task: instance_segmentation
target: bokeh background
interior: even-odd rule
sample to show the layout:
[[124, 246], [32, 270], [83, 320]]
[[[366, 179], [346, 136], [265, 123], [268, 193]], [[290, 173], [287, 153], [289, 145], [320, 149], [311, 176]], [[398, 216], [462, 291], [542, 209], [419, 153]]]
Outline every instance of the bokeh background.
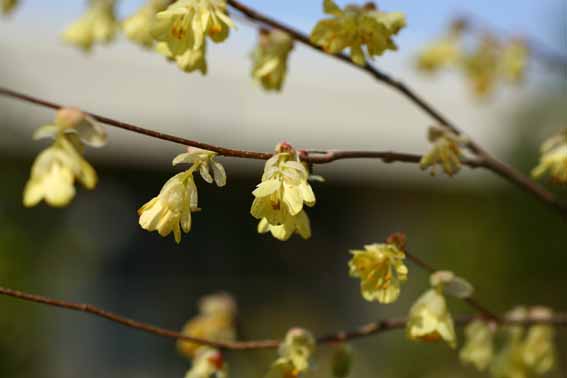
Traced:
[[[178, 170], [169, 162], [183, 147], [108, 127], [110, 142], [107, 148], [86, 152], [101, 178], [95, 192], [81, 190], [68, 209], [53, 209], [42, 205], [27, 210], [21, 204], [22, 192], [34, 157], [45, 145], [31, 140], [33, 129], [52, 120], [53, 112], [8, 98], [0, 98], [0, 281], [3, 286], [95, 305], [130, 317], [176, 330], [195, 312], [197, 298], [222, 289], [234, 295], [240, 307], [240, 334], [243, 339], [281, 337], [289, 327], [299, 325], [321, 334], [404, 313], [427, 285], [427, 275], [410, 264], [410, 278], [398, 302], [388, 306], [364, 302], [359, 293], [358, 281], [347, 277], [348, 250], [382, 240], [392, 232], [405, 231], [411, 251], [435, 266], [456, 271], [475, 284], [479, 299], [494, 311], [503, 312], [518, 304], [541, 304], [566, 311], [566, 221], [532, 197], [485, 171], [466, 169], [454, 179], [432, 178], [413, 165], [386, 164], [376, 161], [337, 162], [316, 169], [328, 182], [313, 185], [319, 202], [310, 212], [314, 237], [307, 241], [296, 238], [284, 243], [255, 232], [256, 222], [249, 214], [251, 192], [261, 176], [262, 162], [220, 158], [229, 173], [229, 185], [221, 189], [198, 182], [202, 212], [194, 215], [194, 228], [179, 245], [138, 228], [136, 209], [159, 191], [163, 183]], [[209, 48], [209, 75], [184, 74], [161, 58], [126, 42], [123, 37], [109, 47], [97, 47], [91, 56], [62, 45], [58, 33], [83, 11], [84, 2], [26, 0], [14, 15], [0, 20], [0, 85], [165, 132], [224, 146], [267, 151], [283, 139], [299, 147], [394, 150], [421, 153], [427, 150], [425, 132], [431, 121], [396, 93], [348, 67], [297, 45], [291, 56], [289, 75], [282, 94], [266, 94], [249, 79], [249, 53], [256, 41], [256, 29], [242, 21], [227, 43]], [[381, 0], [381, 9], [406, 12], [409, 26], [398, 37], [400, 52], [380, 57], [375, 64], [407, 82], [496, 155], [526, 173], [537, 163], [539, 143], [567, 121], [567, 70], [552, 70], [533, 61], [526, 82], [521, 88], [501, 88], [485, 101], [476, 101], [459, 75], [445, 74], [432, 78], [414, 72], [414, 58], [419, 48], [441, 33], [453, 16], [472, 13], [507, 35], [532, 36], [558, 51], [567, 53], [567, 5], [564, 0], [478, 1], [438, 0], [430, 2]], [[0, 377], [182, 377], [190, 363], [176, 354], [174, 343], [90, 316], [0, 297]], [[474, 377], [483, 375], [460, 365], [456, 353], [444, 345], [415, 344], [406, 340], [401, 330], [353, 342], [356, 360], [352, 377]], [[251, 5], [307, 32], [322, 14], [320, 1], [249, 1]], [[275, 355], [274, 351], [229, 353], [232, 377], [262, 377]], [[559, 363], [551, 377], [567, 376], [567, 331], [558, 331]], [[321, 347], [312, 377], [329, 377], [329, 349]], [[141, 2], [121, 1], [120, 14], [127, 15]], [[453, 299], [449, 305], [455, 314], [471, 310]]]

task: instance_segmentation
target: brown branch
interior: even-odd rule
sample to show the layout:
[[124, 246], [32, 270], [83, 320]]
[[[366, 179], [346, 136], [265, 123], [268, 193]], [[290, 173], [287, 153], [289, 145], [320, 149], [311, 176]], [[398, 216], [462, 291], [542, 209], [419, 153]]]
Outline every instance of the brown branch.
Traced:
[[[222, 342], [187, 336], [182, 333], [127, 318], [91, 305], [59, 300], [2, 287], [0, 287], [0, 295], [8, 296], [25, 301], [61, 308], [68, 310], [88, 313], [124, 326], [162, 337], [178, 340], [183, 340], [224, 350], [244, 350], [273, 349], [278, 347], [281, 340], [273, 339], [246, 341]], [[318, 344], [330, 344], [348, 341], [373, 335], [391, 330], [402, 329], [406, 327], [406, 318], [391, 319], [381, 320], [367, 324], [350, 331], [341, 331], [321, 336], [316, 339]], [[522, 325], [543, 324], [549, 324], [557, 326], [567, 326], [567, 313], [556, 313], [551, 319], [531, 318], [519, 321], [500, 318], [496, 321], [500, 324], [518, 324]], [[465, 325], [478, 317], [472, 316], [463, 316], [456, 318], [455, 323], [460, 326]]]
[[[242, 150], [232, 149], [191, 140], [172, 135], [159, 132], [128, 123], [120, 121], [104, 116], [92, 113], [84, 112], [96, 120], [102, 123], [129, 131], [155, 138], [168, 141], [187, 146], [196, 147], [216, 152], [221, 156], [225, 156], [241, 158], [267, 160], [272, 156], [272, 153], [259, 152]], [[411, 163], [419, 163], [422, 157], [421, 155], [388, 151], [359, 151], [337, 150], [325, 150], [323, 151], [309, 152], [301, 158], [307, 162], [315, 164], [324, 164], [333, 162], [337, 160], [350, 159], [360, 159], [364, 158], [375, 159], [380, 159], [386, 163], [398, 162]], [[62, 105], [25, 94], [6, 88], [0, 87], [0, 95], [4, 95], [45, 107], [56, 110], [64, 107]], [[479, 161], [470, 159], [466, 159], [462, 162], [472, 168], [481, 167], [483, 164]]]
[[[401, 81], [367, 63], [363, 66], [356, 65], [346, 54], [329, 54], [310, 40], [309, 36], [279, 21], [261, 13], [247, 6], [236, 0], [227, 0], [228, 4], [252, 20], [271, 27], [284, 31], [297, 41], [317, 51], [341, 61], [370, 75], [375, 79], [399, 92], [415, 105], [437, 122], [458, 134], [463, 134], [461, 130], [438, 110], [430, 104], [423, 98]], [[467, 146], [480, 160], [480, 164], [540, 199], [544, 203], [563, 213], [567, 213], [567, 205], [559, 203], [553, 194], [510, 166], [494, 158], [478, 144], [471, 140]]]

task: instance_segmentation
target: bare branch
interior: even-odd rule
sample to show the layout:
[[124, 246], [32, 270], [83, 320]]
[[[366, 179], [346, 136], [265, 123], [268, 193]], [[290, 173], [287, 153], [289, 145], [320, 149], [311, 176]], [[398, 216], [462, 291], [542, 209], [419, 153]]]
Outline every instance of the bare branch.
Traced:
[[[187, 336], [178, 332], [127, 318], [99, 308], [89, 304], [82, 304], [59, 300], [2, 287], [0, 287], [0, 295], [8, 296], [22, 300], [70, 310], [88, 313], [124, 326], [159, 336], [176, 340], [180, 339], [224, 350], [244, 350], [273, 349], [278, 347], [281, 341], [277, 339], [256, 340], [250, 341], [221, 342]], [[343, 342], [365, 337], [392, 330], [405, 328], [407, 318], [398, 318], [377, 321], [349, 331], [341, 331], [317, 337], [317, 344], [332, 344], [338, 342]], [[540, 318], [528, 318], [522, 321], [513, 321], [502, 318], [497, 322], [501, 324], [522, 324], [526, 325], [539, 324], [551, 324], [557, 326], [567, 326], [567, 313], [557, 313], [552, 318], [544, 320]], [[460, 316], [454, 322], [460, 326], [465, 325], [477, 317], [473, 316]]]

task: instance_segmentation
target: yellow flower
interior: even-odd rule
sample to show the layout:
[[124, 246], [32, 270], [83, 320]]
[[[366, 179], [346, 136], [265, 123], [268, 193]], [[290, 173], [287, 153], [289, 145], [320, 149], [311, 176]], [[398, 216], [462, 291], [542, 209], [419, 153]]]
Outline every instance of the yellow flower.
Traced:
[[128, 39], [140, 45], [148, 48], [154, 46], [154, 40], [151, 34], [152, 27], [156, 13], [165, 9], [171, 1], [167, 0], [147, 0], [146, 4], [141, 7], [135, 14], [127, 18], [122, 24], [123, 30]]
[[345, 48], [349, 47], [352, 61], [360, 65], [367, 64], [363, 47], [366, 46], [366, 53], [370, 57], [381, 55], [387, 50], [398, 50], [392, 39], [405, 25], [405, 16], [401, 13], [386, 13], [378, 11], [372, 2], [363, 6], [349, 5], [342, 10], [331, 0], [324, 0], [323, 8], [325, 13], [334, 17], [319, 21], [311, 32], [311, 40], [320, 46], [328, 53], [335, 54], [342, 52]]
[[[538, 324], [530, 327], [526, 336], [524, 343], [523, 358], [527, 366], [534, 372], [539, 375], [543, 375], [552, 369], [555, 363], [555, 349], [553, 341], [554, 335], [554, 330], [552, 326], [543, 324]], [[529, 310], [531, 319], [546, 320], [552, 318], [552, 311], [544, 307], [535, 307]]]
[[463, 363], [468, 364], [473, 364], [479, 371], [483, 371], [487, 368], [491, 361], [493, 356], [493, 330], [490, 325], [483, 321], [479, 320], [475, 320], [465, 327], [465, 343], [460, 352], [460, 358]]
[[207, 347], [204, 347], [198, 350], [193, 361], [192, 367], [185, 376], [185, 378], [228, 378], [228, 367], [223, 358], [221, 352], [215, 349]]
[[479, 97], [483, 97], [489, 94], [497, 81], [499, 72], [499, 62], [500, 54], [498, 42], [491, 36], [487, 34], [480, 42], [476, 50], [471, 54], [465, 56], [463, 61], [465, 73], [472, 85], [474, 94]]
[[430, 127], [428, 135], [428, 139], [433, 145], [429, 152], [423, 156], [420, 162], [420, 166], [422, 170], [429, 168], [431, 168], [431, 175], [436, 175], [436, 165], [441, 166], [443, 170], [448, 176], [452, 176], [459, 172], [461, 165], [460, 159], [462, 154], [460, 147], [464, 143], [464, 139], [446, 128], [438, 127]]
[[454, 65], [459, 62], [462, 56], [461, 47], [460, 45], [462, 34], [465, 28], [465, 23], [461, 20], [456, 20], [451, 25], [446, 35], [440, 39], [432, 43], [423, 50], [419, 55], [417, 61], [417, 68], [423, 71], [431, 73], [446, 67]]
[[63, 33], [63, 40], [68, 43], [76, 46], [88, 52], [95, 43], [108, 43], [114, 39], [119, 26], [115, 16], [115, 0], [93, 0], [87, 12], [78, 20], [69, 26]]
[[430, 282], [431, 286], [440, 290], [443, 294], [452, 296], [463, 299], [471, 297], [474, 291], [474, 287], [465, 279], [456, 275], [450, 271], [443, 270], [441, 271], [436, 271], [430, 275]]
[[[235, 301], [231, 296], [225, 293], [218, 293], [203, 297], [199, 302], [199, 314], [187, 322], [184, 326], [182, 332], [184, 335], [216, 341], [233, 341], [236, 336], [236, 328], [235, 330], [237, 307]], [[204, 348], [202, 345], [186, 341], [178, 340], [177, 345], [178, 351], [183, 355], [189, 358], [193, 358], [200, 349]]]
[[542, 144], [540, 162], [538, 166], [532, 170], [532, 176], [538, 179], [547, 174], [556, 182], [562, 184], [567, 184], [567, 129], [563, 129]]
[[216, 153], [190, 147], [187, 152], [174, 157], [173, 166], [181, 163], [193, 164], [189, 169], [174, 176], [166, 182], [158, 195], [145, 204], [138, 210], [140, 227], [149, 231], [156, 231], [164, 237], [173, 232], [176, 243], [181, 242], [181, 230], [186, 233], [190, 232], [192, 222], [191, 213], [198, 211], [198, 194], [193, 175], [194, 171], [198, 169], [203, 179], [210, 184], [214, 181], [210, 173], [210, 166], [213, 170], [214, 180], [219, 187], [226, 185], [226, 175], [223, 166], [214, 160]]
[[442, 340], [446, 341], [451, 348], [455, 348], [457, 343], [453, 320], [447, 306], [445, 298], [438, 289], [432, 288], [423, 294], [411, 307], [406, 328], [406, 332], [409, 339], [430, 342], [434, 342]]
[[295, 232], [299, 233], [303, 238], [309, 238], [311, 234], [309, 220], [302, 205], [312, 206], [316, 203], [315, 196], [311, 187], [307, 180], [309, 175], [307, 168], [300, 162], [297, 153], [286, 143], [277, 146], [275, 155], [267, 161], [265, 165], [262, 181], [252, 193], [255, 197], [251, 209], [251, 213], [255, 218], [259, 219], [258, 232], [262, 233], [270, 231], [275, 238], [282, 240], [286, 240]]
[[167, 44], [163, 42], [158, 42], [156, 45], [156, 51], [171, 61], [175, 61], [178, 67], [185, 72], [189, 73], [194, 71], [199, 70], [203, 75], [207, 73], [206, 50], [206, 40], [198, 50], [189, 49], [180, 55], [174, 56], [169, 49]]
[[7, 15], [14, 11], [14, 10], [18, 4], [19, 1], [17, 0], [2, 0], [1, 4], [1, 8], [2, 14]]
[[42, 199], [51, 206], [60, 207], [67, 205], [75, 195], [74, 180], [79, 180], [86, 189], [93, 189], [96, 185], [97, 179], [96, 172], [88, 162], [82, 157], [83, 143], [98, 147], [103, 146], [106, 142], [106, 134], [100, 125], [76, 108], [63, 108], [56, 113], [54, 124], [44, 125], [34, 132], [33, 139], [39, 139], [48, 137], [54, 139], [53, 144], [38, 155], [32, 167], [31, 175], [24, 189], [23, 204], [27, 207], [36, 206]]
[[152, 28], [152, 34], [156, 40], [165, 42], [173, 57], [176, 57], [183, 54], [188, 50], [199, 50], [204, 43], [207, 35], [215, 42], [222, 42], [229, 36], [229, 29], [235, 27], [232, 21], [227, 14], [225, 0], [178, 0], [163, 11], [156, 14], [157, 19]]
[[288, 331], [284, 340], [280, 345], [278, 352], [280, 357], [274, 362], [265, 378], [295, 378], [305, 371], [309, 369], [309, 360], [315, 350], [316, 343], [314, 338], [309, 331], [299, 328], [294, 328]]
[[278, 30], [261, 30], [258, 45], [251, 55], [253, 61], [252, 76], [256, 80], [267, 90], [281, 90], [287, 71], [287, 62], [289, 54], [293, 48], [293, 40], [288, 34]]
[[501, 53], [500, 64], [500, 71], [504, 78], [513, 83], [520, 83], [524, 78], [529, 56], [529, 51], [525, 42], [521, 40], [513, 40], [506, 45]]
[[365, 246], [365, 250], [354, 250], [350, 252], [354, 255], [349, 262], [350, 273], [351, 277], [359, 277], [361, 280], [360, 286], [362, 295], [367, 301], [375, 300], [381, 303], [390, 303], [395, 301], [399, 297], [401, 283], [407, 280], [408, 269], [403, 262], [405, 258], [405, 253], [393, 244], [372, 244]]

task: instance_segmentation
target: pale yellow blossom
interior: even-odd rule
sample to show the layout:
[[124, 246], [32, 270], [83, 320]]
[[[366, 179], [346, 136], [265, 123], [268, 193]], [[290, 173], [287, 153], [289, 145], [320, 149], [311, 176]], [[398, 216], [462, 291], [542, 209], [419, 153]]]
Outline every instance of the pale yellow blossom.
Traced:
[[432, 287], [437, 288], [446, 295], [450, 295], [457, 298], [464, 299], [471, 297], [474, 291], [474, 287], [465, 279], [456, 275], [450, 271], [443, 270], [441, 271], [436, 271], [430, 275], [430, 283]]
[[310, 359], [315, 350], [316, 343], [314, 338], [309, 331], [299, 328], [293, 328], [288, 331], [284, 340], [280, 345], [278, 352], [280, 357], [274, 362], [265, 378], [295, 378], [309, 369]]
[[475, 320], [468, 324], [465, 329], [465, 343], [460, 352], [460, 358], [463, 363], [474, 365], [479, 371], [483, 371], [487, 368], [491, 361], [493, 356], [493, 343], [494, 331], [491, 325], [481, 320]]
[[420, 163], [421, 170], [431, 168], [431, 175], [436, 175], [436, 166], [440, 166], [448, 176], [452, 176], [459, 172], [461, 167], [461, 155], [462, 157], [461, 146], [465, 143], [464, 139], [453, 132], [443, 127], [430, 127], [428, 134], [428, 139], [432, 144], [431, 150], [422, 156]]
[[45, 125], [37, 129], [33, 134], [33, 139], [54, 138], [53, 144], [38, 155], [32, 167], [30, 178], [25, 186], [23, 200], [24, 206], [29, 207], [37, 205], [41, 200], [45, 200], [47, 204], [57, 207], [65, 206], [72, 200], [75, 194], [74, 182], [76, 178], [86, 189], [92, 189], [96, 186], [97, 176], [95, 171], [82, 155], [84, 147], [83, 143], [96, 147], [102, 147], [106, 142], [106, 134], [103, 128], [92, 119], [76, 108], [63, 108], [56, 113], [54, 124]]
[[529, 58], [530, 52], [525, 42], [521, 40], [517, 39], [509, 42], [502, 50], [501, 55], [499, 68], [502, 76], [508, 81], [512, 83], [517, 83], [522, 82], [525, 76], [525, 73]]
[[[524, 343], [523, 358], [527, 366], [536, 374], [542, 375], [550, 371], [555, 366], [555, 348], [553, 339], [555, 334], [553, 326], [544, 324], [537, 324], [530, 327], [525, 338]], [[544, 307], [535, 307], [530, 309], [530, 318], [540, 320], [548, 320], [552, 318], [552, 311]]]
[[251, 55], [253, 63], [252, 72], [252, 77], [256, 80], [267, 90], [281, 90], [287, 71], [287, 62], [289, 54], [293, 48], [293, 39], [286, 33], [275, 29], [270, 31], [266, 30], [260, 30], [259, 41], [257, 46]]
[[288, 144], [282, 144], [277, 147], [275, 155], [266, 162], [262, 181], [252, 193], [255, 198], [251, 207], [251, 214], [260, 221], [257, 230], [261, 233], [270, 231], [273, 236], [281, 240], [286, 240], [295, 232], [299, 233], [303, 238], [307, 238], [311, 235], [309, 221], [303, 205], [312, 206], [316, 203], [315, 196], [308, 181], [309, 173], [305, 165], [301, 163], [296, 152]]
[[562, 184], [567, 184], [567, 129], [563, 129], [543, 143], [541, 147], [541, 156], [539, 165], [532, 170], [532, 176], [539, 179], [545, 175], [549, 175], [553, 181]]
[[137, 10], [135, 14], [123, 21], [122, 28], [128, 39], [144, 47], [148, 48], [154, 46], [154, 40], [151, 34], [152, 25], [154, 24], [156, 14], [166, 8], [170, 2], [169, 0], [147, 0], [143, 6]]
[[[200, 210], [198, 206], [198, 193], [193, 174], [197, 169], [204, 180], [209, 183], [215, 182], [219, 187], [226, 185], [226, 174], [223, 166], [214, 160], [216, 153], [208, 151], [190, 147], [187, 152], [176, 156], [173, 161], [173, 165], [184, 163], [192, 164], [188, 170], [177, 174], [167, 181], [158, 195], [145, 204], [138, 210], [140, 227], [149, 231], [157, 231], [163, 238], [173, 232], [176, 243], [181, 242], [181, 231], [187, 233], [191, 230], [192, 220], [191, 213]], [[211, 167], [213, 172], [212, 177], [210, 171]]]
[[430, 342], [434, 342], [442, 340], [448, 343], [451, 348], [455, 348], [457, 343], [453, 320], [447, 306], [445, 298], [438, 289], [432, 288], [425, 292], [412, 306], [410, 310], [406, 327], [406, 333], [409, 339]]
[[90, 51], [95, 43], [99, 43], [103, 44], [108, 43], [114, 39], [119, 28], [119, 24], [115, 16], [115, 0], [91, 0], [89, 8], [81, 18], [72, 24], [64, 31], [62, 36], [64, 41], [86, 51]]
[[373, 244], [366, 245], [364, 250], [354, 250], [350, 252], [354, 255], [349, 262], [350, 274], [353, 277], [357, 277], [361, 279], [360, 287], [362, 296], [368, 301], [376, 300], [381, 303], [390, 303], [395, 301], [399, 297], [401, 283], [407, 280], [408, 269], [404, 263], [405, 253], [393, 244]]
[[350, 54], [352, 61], [359, 65], [367, 64], [364, 49], [366, 47], [366, 55], [370, 57], [381, 55], [387, 50], [396, 50], [397, 47], [392, 38], [405, 26], [405, 16], [401, 13], [387, 13], [378, 11], [373, 3], [368, 3], [363, 6], [347, 5], [343, 10], [331, 0], [324, 0], [323, 8], [325, 13], [333, 17], [319, 21], [311, 32], [311, 40], [329, 53], [337, 54], [350, 47]]
[[479, 43], [475, 51], [463, 57], [463, 66], [465, 74], [468, 78], [475, 95], [481, 98], [491, 93], [499, 78], [500, 51], [501, 47], [496, 39], [490, 35], [486, 35]]
[[215, 349], [207, 347], [202, 347], [197, 352], [193, 361], [191, 369], [186, 373], [185, 378], [228, 378], [228, 366], [225, 362], [221, 352]]
[[[223, 293], [218, 293], [203, 297], [199, 302], [199, 314], [188, 321], [184, 326], [182, 330], [183, 335], [215, 341], [234, 341], [236, 337], [236, 324], [237, 306], [235, 301], [229, 294]], [[177, 343], [177, 349], [182, 355], [188, 358], [194, 358], [197, 353], [203, 346], [200, 344], [179, 340]]]
[[208, 69], [206, 58], [206, 54], [207, 42], [205, 41], [201, 47], [195, 50], [191, 49], [186, 50], [183, 54], [175, 56], [172, 54], [165, 42], [160, 42], [156, 43], [155, 48], [156, 52], [166, 57], [170, 61], [174, 61], [181, 70], [188, 73], [199, 70], [204, 76], [207, 73]]
[[458, 20], [452, 23], [446, 35], [430, 44], [418, 55], [417, 64], [418, 69], [430, 73], [438, 71], [443, 68], [450, 67], [457, 65], [462, 57], [462, 49], [461, 45], [462, 33], [464, 29], [464, 24], [462, 20]]
[[234, 27], [234, 24], [227, 14], [227, 6], [225, 0], [177, 0], [165, 10], [157, 13], [156, 21], [152, 27], [152, 34], [156, 40], [166, 43], [169, 50], [174, 58], [183, 54], [188, 50], [199, 50], [204, 43], [207, 35], [215, 42], [222, 42], [229, 36], [229, 29]]

